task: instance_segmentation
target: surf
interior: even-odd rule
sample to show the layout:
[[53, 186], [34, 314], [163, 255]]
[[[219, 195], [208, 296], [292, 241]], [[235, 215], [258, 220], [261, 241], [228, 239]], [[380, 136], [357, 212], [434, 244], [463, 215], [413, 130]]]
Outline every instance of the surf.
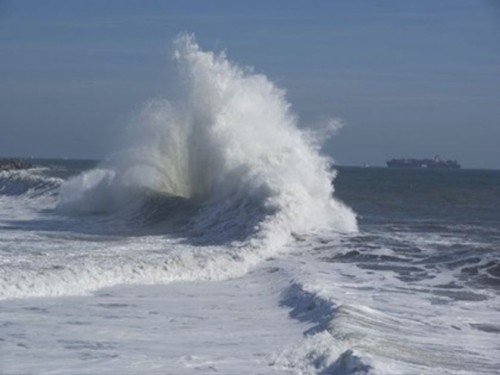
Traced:
[[[334, 197], [332, 160], [320, 152], [323, 132], [312, 132], [299, 127], [299, 121], [286, 98], [285, 91], [277, 87], [265, 76], [231, 62], [226, 55], [202, 50], [191, 35], [181, 35], [173, 41], [172, 57], [178, 71], [178, 93], [175, 98], [154, 100], [144, 107], [123, 135], [123, 145], [103, 163], [63, 182], [58, 187], [57, 202], [53, 211], [44, 211], [51, 219], [37, 224], [40, 228], [50, 228], [52, 235], [66, 242], [64, 250], [50, 257], [6, 269], [0, 281], [0, 298], [73, 295], [82, 294], [118, 284], [154, 284], [185, 280], [221, 280], [244, 275], [261, 262], [287, 251], [286, 244], [302, 234], [323, 231], [342, 233], [357, 231], [356, 216], [352, 210]], [[39, 252], [52, 252], [44, 247]]]
[[199, 206], [189, 222], [192, 229], [209, 232], [213, 235], [232, 227], [234, 236], [242, 237], [275, 232], [297, 233], [320, 228], [327, 228], [343, 232], [357, 231], [355, 215], [349, 208], [334, 198], [332, 181], [335, 177], [330, 158], [320, 153], [321, 140], [315, 133], [299, 128], [298, 119], [287, 100], [285, 91], [277, 87], [265, 76], [231, 62], [224, 53], [215, 53], [201, 50], [193, 35], [182, 34], [173, 41], [172, 58], [177, 67], [179, 92], [177, 98], [156, 100], [146, 105], [127, 132], [125, 146], [103, 166], [76, 178], [63, 185], [58, 209], [68, 214], [78, 214], [119, 211], [138, 195], [147, 191], [184, 199]]

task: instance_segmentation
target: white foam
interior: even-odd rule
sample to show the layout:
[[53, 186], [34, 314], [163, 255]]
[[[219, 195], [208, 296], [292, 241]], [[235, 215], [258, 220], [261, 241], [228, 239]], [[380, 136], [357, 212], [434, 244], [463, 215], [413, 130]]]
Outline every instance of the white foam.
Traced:
[[[229, 62], [225, 56], [202, 51], [191, 36], [183, 35], [174, 41], [174, 55], [179, 67], [184, 94], [174, 101], [156, 101], [147, 106], [129, 131], [127, 144], [108, 166], [113, 172], [93, 172], [70, 182], [62, 190], [61, 206], [68, 212], [73, 206], [77, 213], [84, 207], [101, 206], [122, 196], [120, 189], [134, 187], [146, 188], [188, 198], [217, 206], [231, 201], [232, 205], [241, 205], [243, 200], [258, 205], [271, 216], [260, 226], [270, 232], [291, 231], [301, 232], [320, 227], [327, 227], [341, 231], [353, 231], [357, 229], [355, 216], [351, 210], [333, 198], [332, 180], [335, 174], [329, 170], [330, 160], [319, 153], [318, 138], [297, 128], [297, 120], [285, 98], [285, 93], [270, 82], [266, 77], [241, 68]], [[126, 203], [127, 196], [119, 205]]]
[[[65, 249], [57, 253], [50, 250], [52, 238], [39, 244], [32, 244], [40, 253], [51, 255], [4, 269], [0, 277], [0, 297], [5, 298], [83, 294], [104, 287], [126, 283], [167, 283], [175, 280], [220, 279], [242, 275], [261, 261], [282, 252], [292, 233], [305, 233], [326, 228], [339, 232], [357, 231], [355, 213], [333, 197], [331, 160], [319, 153], [320, 131], [313, 133], [300, 130], [283, 90], [279, 89], [264, 76], [234, 65], [222, 54], [202, 51], [191, 36], [182, 35], [175, 40], [173, 55], [178, 64], [183, 88], [176, 101], [154, 101], [144, 109], [130, 129], [123, 149], [101, 166], [71, 179], [61, 186], [57, 214], [70, 215], [67, 219], [70, 224], [63, 228], [50, 228]], [[151, 246], [140, 239], [128, 239], [126, 247], [100, 237], [115, 234], [119, 240], [126, 237], [127, 216], [136, 217], [134, 210], [140, 207], [146, 191], [187, 198], [199, 206], [183, 229], [177, 242], [167, 242], [164, 237], [151, 236]], [[93, 235], [82, 241], [81, 234]], [[165, 235], [170, 229], [165, 225]]]
[[[364, 369], [358, 373], [407, 374], [460, 373], [465, 374], [491, 374], [498, 365], [498, 336], [493, 332], [477, 330], [475, 324], [493, 321], [499, 296], [486, 290], [474, 290], [474, 295], [483, 298], [459, 300], [444, 296], [440, 298], [441, 292], [454, 292], [436, 286], [436, 280], [401, 281], [390, 269], [373, 271], [359, 267], [355, 262], [341, 262], [327, 261], [323, 255], [331, 255], [343, 249], [343, 244], [349, 243], [348, 236], [341, 242], [337, 236], [328, 242], [326, 238], [317, 237], [314, 241], [321, 243], [322, 247], [316, 247], [307, 238], [298, 245], [299, 256], [296, 261], [289, 257], [284, 265], [296, 283], [285, 300], [285, 304], [293, 308], [292, 316], [299, 320], [317, 323], [308, 333], [307, 339], [300, 345], [283, 352], [282, 364], [292, 366], [302, 366], [305, 373], [314, 373], [315, 366], [326, 373], [336, 373], [331, 370], [344, 361], [340, 358], [352, 349], [355, 357], [348, 356], [344, 359], [351, 359]], [[446, 276], [437, 275], [440, 281], [447, 280]], [[458, 291], [465, 293], [472, 292], [465, 288]]]
[[2, 316], [0, 363], [0, 372], [13, 375], [32, 373], [103, 374], [109, 373], [136, 374], [174, 373], [179, 374], [208, 374], [214, 372], [221, 374], [290, 374], [272, 365], [273, 353], [280, 351], [283, 346], [301, 341], [303, 325], [287, 318], [287, 311], [278, 307], [279, 292], [287, 281], [275, 273], [269, 274], [265, 269], [255, 274], [247, 275], [242, 279], [219, 282], [174, 283], [167, 286], [124, 286], [103, 290], [91, 297], [70, 297], [0, 301]]

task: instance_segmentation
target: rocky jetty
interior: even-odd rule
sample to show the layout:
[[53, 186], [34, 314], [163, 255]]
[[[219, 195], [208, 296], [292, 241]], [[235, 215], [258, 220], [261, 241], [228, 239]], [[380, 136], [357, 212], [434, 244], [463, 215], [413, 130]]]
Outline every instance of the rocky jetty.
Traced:
[[18, 170], [32, 168], [33, 166], [27, 162], [23, 160], [19, 159], [0, 159], [0, 171], [14, 170]]

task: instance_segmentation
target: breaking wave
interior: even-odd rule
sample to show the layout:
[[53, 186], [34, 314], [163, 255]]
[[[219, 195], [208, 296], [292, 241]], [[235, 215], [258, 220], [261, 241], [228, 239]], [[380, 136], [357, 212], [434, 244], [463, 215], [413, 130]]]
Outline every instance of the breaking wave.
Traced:
[[119, 284], [152, 284], [183, 280], [219, 280], [243, 275], [260, 262], [281, 252], [291, 235], [323, 230], [347, 232], [357, 231], [355, 213], [334, 198], [332, 181], [335, 175], [329, 158], [320, 154], [320, 134], [300, 129], [284, 93], [265, 77], [229, 62], [225, 55], [202, 51], [191, 36], [182, 35], [174, 41], [173, 55], [179, 69], [180, 95], [175, 101], [158, 100], [147, 105], [124, 136], [126, 145], [106, 162], [58, 185], [56, 209], [46, 211], [31, 224], [37, 229], [64, 242], [61, 251], [52, 251], [52, 242], [35, 242], [38, 256], [19, 263], [12, 262], [0, 269], [0, 298], [75, 295]]
[[229, 61], [225, 55], [202, 51], [192, 36], [181, 35], [174, 42], [173, 57], [178, 66], [181, 87], [179, 98], [173, 101], [160, 100], [151, 103], [144, 109], [128, 132], [126, 146], [106, 164], [67, 182], [62, 188], [58, 209], [68, 214], [122, 214], [126, 217], [144, 216], [149, 219], [153, 210], [156, 222], [190, 212], [189, 216], [179, 221], [187, 232], [222, 240], [245, 239], [251, 236], [264, 237], [281, 235], [284, 239], [291, 233], [326, 228], [347, 232], [356, 230], [356, 217], [350, 209], [332, 197], [334, 172], [330, 169], [331, 161], [319, 152], [321, 139], [315, 133], [299, 129], [296, 118], [286, 100], [284, 91], [279, 89], [263, 75], [253, 73], [250, 68], [241, 68]]
[[50, 193], [50, 192], [55, 193], [64, 180], [54, 177], [43, 176], [44, 169], [40, 168], [36, 169], [34, 168], [27, 170], [0, 171], [0, 195], [7, 196], [22, 196], [20, 195], [35, 196]]

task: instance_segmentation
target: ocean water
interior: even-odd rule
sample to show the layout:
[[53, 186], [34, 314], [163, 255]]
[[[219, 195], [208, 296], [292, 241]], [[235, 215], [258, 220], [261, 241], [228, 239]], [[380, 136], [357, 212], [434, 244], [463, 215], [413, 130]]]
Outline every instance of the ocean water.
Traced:
[[173, 56], [179, 67], [179, 97], [149, 103], [123, 133], [123, 147], [111, 153], [107, 161], [33, 160], [34, 169], [0, 172], [0, 374], [211, 374], [500, 374], [500, 172], [475, 170], [403, 170], [380, 168], [331, 168], [332, 161], [320, 152], [322, 137], [337, 125], [333, 120], [316, 132], [302, 130], [283, 92], [264, 76], [230, 62], [226, 57], [201, 50], [191, 36], [181, 36], [174, 42]]

